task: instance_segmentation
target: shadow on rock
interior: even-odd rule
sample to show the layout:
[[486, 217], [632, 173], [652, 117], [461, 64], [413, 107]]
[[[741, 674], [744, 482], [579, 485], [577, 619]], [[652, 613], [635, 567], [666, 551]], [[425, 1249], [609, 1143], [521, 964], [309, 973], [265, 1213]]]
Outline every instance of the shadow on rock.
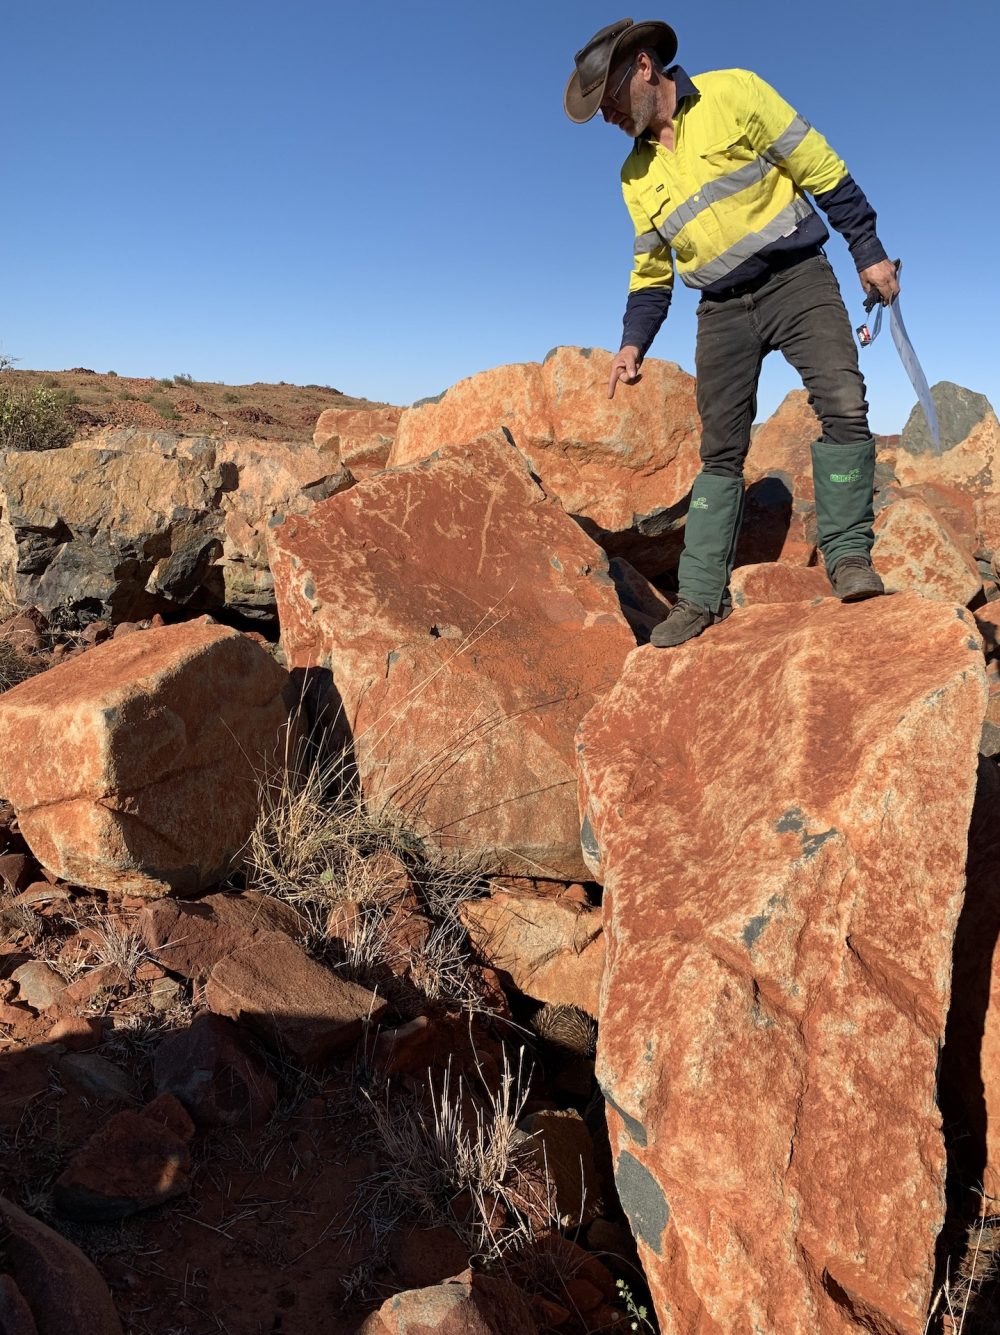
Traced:
[[947, 1214], [936, 1250], [936, 1287], [943, 1286], [959, 1265], [971, 1230], [974, 1244], [979, 1220], [1000, 1214], [1000, 1089], [996, 1083], [1000, 1065], [1000, 1022], [989, 1010], [991, 994], [997, 987], [996, 945], [1000, 936], [1000, 773], [994, 760], [981, 757], [970, 831], [965, 897], [954, 942], [952, 995], [940, 1065], [939, 1094], [948, 1157]]

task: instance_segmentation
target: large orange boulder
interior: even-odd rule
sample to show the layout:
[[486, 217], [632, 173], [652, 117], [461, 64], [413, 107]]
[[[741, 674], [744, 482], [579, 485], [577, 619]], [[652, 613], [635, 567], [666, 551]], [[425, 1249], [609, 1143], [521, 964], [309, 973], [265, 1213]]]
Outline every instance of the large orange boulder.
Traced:
[[598, 1077], [606, 1093], [618, 1192], [634, 1227], [662, 1329], [678, 1335], [879, 1331], [881, 1335], [921, 1335], [932, 1292], [936, 1243], [944, 1218], [945, 1158], [936, 1092], [937, 1063], [949, 1001], [954, 933], [962, 900], [967, 835], [986, 692], [980, 643], [971, 614], [905, 594], [847, 607], [835, 601], [750, 607], [678, 651], [635, 650], [614, 690], [586, 717], [580, 731], [581, 789], [592, 851], [603, 866], [608, 956], [600, 1019]]
[[941, 1066], [941, 1105], [952, 1134], [954, 1166], [963, 1190], [960, 1197], [968, 1224], [979, 1208], [983, 1215], [994, 1215], [1000, 1192], [1000, 1007], [996, 1004], [1000, 993], [1000, 774], [994, 761], [982, 758], [969, 839], [966, 891], [955, 942], [953, 996]]
[[333, 408], [325, 410], [318, 418], [313, 437], [314, 444], [319, 450], [330, 453], [357, 478], [363, 478], [385, 467], [392, 447], [402, 410], [396, 406], [374, 409], [355, 409]]
[[403, 814], [421, 834], [480, 858], [484, 869], [573, 880], [583, 876], [575, 795], [574, 732], [581, 717], [614, 681], [634, 641], [619, 606], [604, 554], [533, 481], [522, 457], [499, 433], [478, 443], [441, 448], [433, 458], [377, 475], [272, 531], [271, 552], [285, 650], [290, 666], [328, 668], [350, 732], [360, 779], [368, 802]]
[[438, 398], [416, 404], [402, 414], [389, 461], [394, 467], [424, 458], [443, 445], [471, 441], [502, 426], [508, 428], [547, 494], [560, 502], [611, 554], [625, 557], [646, 575], [676, 564], [691, 485], [699, 468], [700, 423], [695, 405], [695, 380], [673, 363], [647, 358], [638, 384], [620, 389], [612, 400], [606, 395], [612, 355], [604, 350], [563, 347], [553, 350], [544, 361], [501, 366], [460, 381]]
[[982, 587], [982, 579], [976, 563], [955, 531], [942, 516], [917, 495], [905, 495], [890, 501], [877, 515], [874, 526], [875, 541], [872, 553], [873, 563], [890, 593], [908, 591], [952, 603], [969, 604]]
[[281, 756], [293, 698], [288, 675], [255, 640], [205, 619], [111, 640], [24, 682], [0, 697], [0, 790], [16, 809], [22, 833], [40, 864], [66, 881], [119, 894], [154, 898], [165, 894], [194, 895], [220, 881], [237, 865], [258, 813], [258, 775]]

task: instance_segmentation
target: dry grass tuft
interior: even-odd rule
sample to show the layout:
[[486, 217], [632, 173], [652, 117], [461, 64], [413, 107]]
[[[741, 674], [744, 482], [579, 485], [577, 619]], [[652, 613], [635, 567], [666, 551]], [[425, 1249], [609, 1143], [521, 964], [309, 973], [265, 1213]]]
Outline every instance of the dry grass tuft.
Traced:
[[[528, 1095], [529, 1077], [521, 1048], [515, 1069], [505, 1052], [499, 1087], [475, 1099], [461, 1077], [453, 1084], [450, 1062], [437, 1089], [428, 1071], [429, 1113], [416, 1101], [387, 1090], [384, 1103], [368, 1096], [379, 1155], [384, 1165], [362, 1185], [360, 1214], [374, 1241], [374, 1255], [382, 1254], [389, 1235], [403, 1219], [416, 1218], [429, 1225], [446, 1225], [461, 1236], [473, 1256], [485, 1264], [496, 1262], [532, 1240], [533, 1224], [518, 1210], [523, 1175], [534, 1163], [529, 1149], [517, 1127]], [[460, 1197], [465, 1207], [457, 1213], [451, 1208]]]
[[297, 903], [310, 900], [367, 901], [377, 898], [380, 887], [377, 877], [363, 864], [377, 853], [393, 853], [407, 842], [404, 832], [368, 809], [352, 784], [348, 757], [343, 753], [325, 756], [318, 748], [314, 757], [306, 760], [307, 744], [300, 744], [276, 773], [264, 777], [260, 787], [259, 816], [243, 857], [249, 886]]
[[8, 690], [44, 670], [48, 664], [44, 659], [31, 656], [20, 649], [6, 636], [0, 636], [0, 693]]
[[26, 937], [35, 946], [43, 938], [45, 929], [42, 921], [28, 905], [12, 903], [0, 904], [0, 939], [11, 942], [16, 942]]
[[97, 918], [93, 928], [94, 936], [93, 951], [95, 958], [94, 967], [109, 965], [117, 967], [130, 982], [134, 980], [136, 971], [141, 964], [153, 961], [138, 930], [131, 922], [109, 915]]

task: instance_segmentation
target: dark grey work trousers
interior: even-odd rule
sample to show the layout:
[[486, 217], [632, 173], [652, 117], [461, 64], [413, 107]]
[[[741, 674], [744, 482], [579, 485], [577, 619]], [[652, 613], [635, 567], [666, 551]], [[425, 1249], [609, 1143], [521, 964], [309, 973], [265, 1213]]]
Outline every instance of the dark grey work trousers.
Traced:
[[823, 429], [823, 438], [830, 444], [857, 444], [870, 440], [864, 382], [860, 371], [853, 332], [835, 275], [825, 256], [817, 255], [773, 275], [754, 290], [721, 299], [703, 298], [697, 309], [698, 331], [696, 349], [697, 403], [702, 425], [701, 459], [704, 473], [741, 478], [757, 406], [757, 387], [764, 356], [777, 349], [800, 374]]

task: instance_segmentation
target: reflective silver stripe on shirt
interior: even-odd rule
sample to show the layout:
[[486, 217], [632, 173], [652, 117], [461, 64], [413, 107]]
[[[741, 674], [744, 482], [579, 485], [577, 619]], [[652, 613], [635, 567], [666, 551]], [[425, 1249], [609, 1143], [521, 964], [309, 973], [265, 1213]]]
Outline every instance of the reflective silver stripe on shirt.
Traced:
[[732, 196], [761, 181], [770, 172], [775, 170], [774, 164], [759, 157], [727, 174], [701, 186], [696, 193], [679, 205], [659, 226], [660, 235], [671, 245], [681, 229], [695, 218], [699, 212], [722, 199]]
[[665, 246], [664, 240], [655, 229], [643, 233], [635, 238], [633, 252], [636, 256], [650, 253]]
[[696, 270], [680, 273], [685, 285], [696, 288], [703, 288], [722, 279], [766, 246], [791, 233], [800, 222], [814, 213], [807, 200], [800, 196], [795, 199], [761, 230], [747, 235], [721, 255]]
[[796, 115], [788, 127], [770, 146], [765, 153], [767, 158], [784, 160], [788, 158], [801, 143], [812, 128], [809, 122], [800, 116]]

